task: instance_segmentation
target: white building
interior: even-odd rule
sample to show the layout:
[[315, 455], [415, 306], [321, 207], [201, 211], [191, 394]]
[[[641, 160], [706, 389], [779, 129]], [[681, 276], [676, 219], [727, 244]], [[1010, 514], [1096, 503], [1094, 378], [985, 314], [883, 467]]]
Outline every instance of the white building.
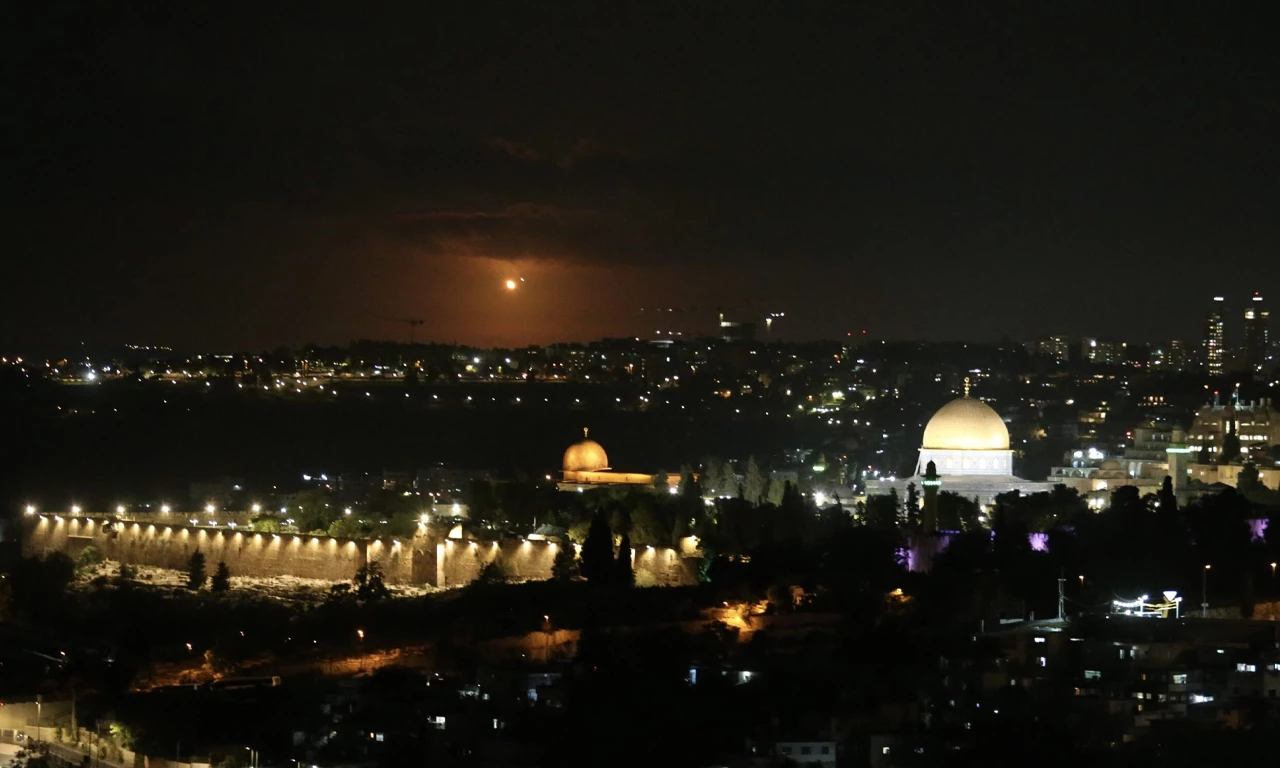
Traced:
[[996, 495], [1016, 490], [1026, 494], [1051, 491], [1053, 483], [1028, 481], [1014, 476], [1008, 428], [997, 412], [981, 400], [968, 395], [966, 382], [966, 395], [948, 403], [938, 410], [926, 425], [915, 477], [890, 481], [874, 480], [867, 483], [867, 495], [887, 494], [893, 488], [902, 496], [907, 485], [913, 482], [919, 489], [927, 463], [934, 462], [941, 480], [940, 490], [953, 492], [969, 498], [977, 497], [979, 504], [992, 504]]

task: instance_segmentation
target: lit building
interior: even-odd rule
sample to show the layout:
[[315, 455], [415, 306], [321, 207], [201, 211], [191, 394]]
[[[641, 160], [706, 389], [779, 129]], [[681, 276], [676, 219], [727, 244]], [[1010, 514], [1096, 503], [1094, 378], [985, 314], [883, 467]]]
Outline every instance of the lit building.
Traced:
[[1050, 336], [1052, 337], [1038, 341], [1036, 350], [1039, 354], [1051, 357], [1061, 362], [1067, 362], [1070, 358], [1070, 340], [1065, 336]]
[[1232, 432], [1238, 437], [1242, 457], [1248, 458], [1250, 454], [1268, 446], [1280, 444], [1280, 413], [1269, 398], [1252, 402], [1220, 404], [1215, 397], [1215, 402], [1198, 409], [1189, 436], [1189, 444], [1197, 454], [1202, 448], [1214, 459], [1223, 450], [1225, 437]]
[[1270, 354], [1269, 331], [1269, 311], [1263, 305], [1263, 297], [1256, 291], [1244, 313], [1244, 329], [1241, 356], [1242, 368], [1251, 373], [1261, 372], [1269, 360]]
[[1099, 365], [1123, 365], [1127, 360], [1127, 343], [1118, 341], [1093, 338], [1086, 338], [1081, 341], [1081, 358], [1091, 363]]
[[1219, 375], [1223, 372], [1225, 360], [1225, 299], [1221, 296], [1215, 296], [1212, 308], [1205, 318], [1204, 352], [1205, 368], [1210, 375]]
[[754, 341], [756, 337], [756, 326], [754, 322], [734, 321], [726, 320], [724, 314], [719, 313], [719, 332], [721, 340], [730, 341]]
[[679, 487], [680, 477], [679, 473], [669, 473], [664, 476], [652, 474], [617, 472], [611, 470], [607, 455], [602, 446], [588, 437], [588, 430], [583, 428], [583, 439], [570, 446], [564, 453], [562, 467], [562, 480], [557, 486], [562, 490], [583, 490], [588, 488], [610, 486], [647, 486], [651, 488], [665, 487], [673, 491]]
[[1184, 340], [1170, 340], [1166, 344], [1155, 347], [1152, 351], [1152, 363], [1156, 370], [1162, 372], [1176, 372], [1180, 373], [1191, 371], [1192, 361], [1191, 346]]
[[979, 399], [969, 397], [967, 379], [965, 395], [948, 403], [938, 410], [926, 425], [915, 476], [907, 479], [867, 481], [867, 495], [888, 494], [892, 488], [902, 495], [910, 482], [922, 488], [930, 462], [936, 467], [937, 476], [934, 487], [970, 498], [977, 497], [980, 504], [992, 504], [997, 494], [1018, 490], [1025, 494], [1050, 491], [1054, 484], [1030, 481], [1014, 476], [1008, 428], [997, 412]]

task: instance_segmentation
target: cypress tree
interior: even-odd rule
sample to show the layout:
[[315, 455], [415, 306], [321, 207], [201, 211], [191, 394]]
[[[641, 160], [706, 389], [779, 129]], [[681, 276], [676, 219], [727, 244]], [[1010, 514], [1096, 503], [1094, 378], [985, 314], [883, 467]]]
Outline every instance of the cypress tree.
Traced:
[[634, 573], [631, 559], [632, 551], [629, 534], [624, 533], [621, 540], [615, 563], [615, 575], [614, 582], [620, 586], [634, 586]]
[[202, 589], [205, 585], [207, 578], [205, 563], [205, 556], [197, 549], [190, 558], [187, 569], [188, 577], [187, 585], [189, 589], [196, 590]]
[[608, 583], [613, 569], [613, 557], [612, 532], [603, 513], [598, 512], [593, 519], [581, 552], [581, 574], [592, 583], [599, 584]]

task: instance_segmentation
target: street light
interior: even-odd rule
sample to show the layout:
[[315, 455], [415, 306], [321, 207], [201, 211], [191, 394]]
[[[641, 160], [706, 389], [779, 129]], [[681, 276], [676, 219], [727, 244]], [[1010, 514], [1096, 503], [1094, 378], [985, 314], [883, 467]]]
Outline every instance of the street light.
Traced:
[[1211, 564], [1206, 564], [1202, 572], [1202, 601], [1201, 605], [1202, 609], [1202, 617], [1207, 619], [1207, 611], [1208, 607], [1207, 596], [1207, 576], [1211, 568]]

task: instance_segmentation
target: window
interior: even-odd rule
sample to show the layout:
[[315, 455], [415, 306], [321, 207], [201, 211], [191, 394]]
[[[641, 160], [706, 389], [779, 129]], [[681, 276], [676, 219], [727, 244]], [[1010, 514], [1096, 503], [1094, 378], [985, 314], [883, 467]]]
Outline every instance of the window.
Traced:
[[811, 755], [811, 746], [802, 746], [800, 752], [801, 755]]
[[1243, 663], [1236, 663], [1236, 668], [1238, 672], [1243, 672], [1252, 673], [1257, 671], [1257, 668], [1255, 664]]
[[1041, 655], [1038, 659], [1038, 665], [1041, 667], [1047, 667], [1047, 658]]
[[1046, 638], [1042, 637], [1035, 637], [1034, 640], [1035, 643], [1040, 644], [1047, 643]]
[[830, 754], [830, 746], [825, 745], [820, 748], [820, 752], [822, 755], [826, 755]]
[[[1098, 670], [1084, 670], [1084, 679], [1100, 679], [1102, 673]], [[1183, 677], [1185, 678], [1185, 674]]]
[[891, 749], [889, 746], [885, 746], [883, 747], [882, 748], [882, 755], [886, 755], [890, 754]]
[[784, 755], [792, 755], [792, 748], [789, 746], [783, 746], [781, 749], [781, 753]]
[[1172, 675], [1172, 680], [1173, 684], [1178, 685], [1185, 685], [1187, 682], [1187, 677], [1188, 677], [1186, 673], [1176, 673]]

